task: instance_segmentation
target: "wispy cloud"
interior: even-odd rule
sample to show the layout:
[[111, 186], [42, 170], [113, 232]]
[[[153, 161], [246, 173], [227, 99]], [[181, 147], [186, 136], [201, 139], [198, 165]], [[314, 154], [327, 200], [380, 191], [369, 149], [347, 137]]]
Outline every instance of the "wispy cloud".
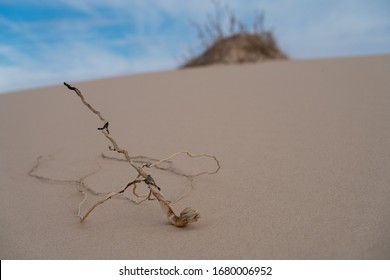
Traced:
[[[75, 81], [119, 75], [168, 69], [174, 69], [191, 47], [198, 45], [195, 32], [191, 25], [191, 21], [204, 22], [206, 16], [213, 8], [211, 1], [149, 0], [130, 1], [124, 0], [55, 0], [2, 0], [0, 5], [0, 92], [56, 84], [64, 80]], [[266, 26], [274, 28], [277, 37], [282, 47], [293, 58], [309, 58], [329, 56], [384, 53], [390, 52], [390, 3], [385, 0], [372, 1], [366, 0], [337, 0], [319, 1], [299, 0], [295, 1], [247, 0], [244, 6], [241, 0], [226, 1], [239, 18], [248, 24], [256, 11], [264, 10], [266, 14]]]
[[149, 25], [153, 26], [157, 23], [135, 21], [130, 12], [122, 12], [122, 8], [114, 5], [125, 5], [123, 1], [112, 2], [109, 11], [104, 1], [101, 6], [92, 3], [64, 0], [64, 9], [73, 9], [78, 16], [49, 19], [44, 17], [21, 20], [13, 20], [11, 16], [1, 15], [0, 20], [1, 27], [8, 39], [0, 43], [0, 91], [5, 91], [59, 83], [65, 79], [69, 81], [76, 80], [81, 80], [133, 73], [175, 68], [175, 61], [169, 56], [174, 53], [165, 53], [160, 49], [168, 47], [161, 36], [154, 34], [150, 37], [141, 35]]

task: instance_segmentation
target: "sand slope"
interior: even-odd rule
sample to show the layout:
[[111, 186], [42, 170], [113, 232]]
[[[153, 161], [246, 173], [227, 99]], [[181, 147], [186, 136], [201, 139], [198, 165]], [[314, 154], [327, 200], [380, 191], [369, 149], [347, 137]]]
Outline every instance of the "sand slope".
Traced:
[[[155, 200], [136, 205], [125, 199], [113, 199], [98, 207], [84, 223], [79, 225], [76, 208], [83, 198], [75, 181], [92, 172], [97, 173], [87, 178], [87, 184], [97, 192], [107, 192], [118, 188], [136, 174], [126, 164], [102, 159], [101, 152], [109, 154], [107, 141], [96, 129], [102, 123], [84, 107], [76, 96], [62, 85], [0, 96], [0, 193], [0, 259], [390, 259], [390, 55], [309, 61], [285, 61], [224, 67], [220, 66], [102, 80], [75, 84], [85, 96], [110, 122], [110, 130], [118, 142], [132, 154], [161, 158], [179, 150], [215, 154], [223, 166], [217, 175], [197, 177], [190, 193], [172, 206], [179, 213], [186, 205], [200, 209], [202, 220], [182, 230], [169, 225]], [[165, 194], [173, 200], [192, 186], [185, 178], [160, 171], [151, 171]], [[184, 171], [209, 170], [214, 167], [212, 162], [205, 160], [191, 162], [180, 158], [176, 166]], [[27, 175], [40, 155], [43, 159], [34, 174], [69, 183], [46, 182]], [[99, 198], [90, 193], [87, 205]]]

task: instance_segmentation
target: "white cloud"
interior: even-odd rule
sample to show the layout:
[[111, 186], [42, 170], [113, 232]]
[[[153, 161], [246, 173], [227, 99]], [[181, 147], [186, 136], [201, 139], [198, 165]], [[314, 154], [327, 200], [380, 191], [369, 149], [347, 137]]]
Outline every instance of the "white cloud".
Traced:
[[[15, 45], [4, 42], [0, 43], [0, 57], [6, 58], [0, 68], [0, 92], [6, 92], [26, 88], [56, 84], [65, 80], [70, 81], [77, 81], [111, 76], [153, 71], [175, 68], [178, 63], [174, 53], [179, 51], [171, 47], [182, 43], [178, 42], [179, 35], [158, 34], [155, 30], [153, 37], [146, 37], [142, 34], [144, 29], [151, 25], [159, 25], [163, 17], [158, 8], [154, 11], [161, 19], [156, 20], [149, 12], [147, 16], [139, 12], [146, 11], [151, 9], [141, 1], [137, 3], [136, 7], [131, 7], [127, 1], [86, 1], [81, 4], [77, 1], [66, 0], [62, 3], [87, 14], [87, 19], [79, 18], [70, 20], [64, 19], [57, 19], [48, 21], [44, 18], [30, 22], [13, 22], [0, 17], [0, 23], [16, 36], [22, 38], [23, 45]], [[130, 14], [141, 14], [141, 16], [131, 16], [138, 22], [135, 30], [120, 37], [115, 37], [109, 40], [100, 35], [96, 28], [126, 23]], [[99, 5], [113, 9], [119, 8], [117, 17], [97, 17]], [[127, 47], [137, 49], [137, 54], [117, 52], [117, 48], [126, 50]]]
[[80, 81], [128, 74], [161, 70], [174, 68], [175, 64], [172, 58], [162, 55], [157, 52], [143, 57], [129, 58], [118, 55], [98, 46], [82, 43], [73, 42], [66, 45], [61, 45], [51, 49], [49, 48], [36, 57], [32, 57], [8, 47], [0, 46], [0, 54], [11, 58], [14, 63], [5, 65], [0, 68], [0, 92], [5, 92], [28, 88], [60, 84], [65, 81]]
[[[302, 21], [301, 25], [296, 23], [279, 27], [278, 29], [282, 45], [287, 45], [287, 51], [291, 54], [293, 58], [309, 58], [354, 55], [360, 55], [390, 52], [390, 22], [385, 7], [381, 7], [380, 2], [366, 1], [335, 1], [323, 8], [322, 12], [307, 10], [308, 16], [302, 15], [298, 19]], [[390, 4], [386, 7], [390, 12]], [[297, 19], [287, 19], [295, 22]]]

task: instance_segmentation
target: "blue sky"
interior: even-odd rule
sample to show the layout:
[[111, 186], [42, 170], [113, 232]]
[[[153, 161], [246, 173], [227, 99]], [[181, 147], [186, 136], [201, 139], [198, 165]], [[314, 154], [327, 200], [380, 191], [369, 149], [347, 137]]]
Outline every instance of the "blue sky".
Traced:
[[[207, 14], [213, 12], [213, 4], [208, 0], [56, 0], [0, 0], [0, 93], [30, 88], [59, 84], [65, 81], [71, 82], [138, 73], [176, 69], [190, 52], [200, 51], [201, 47], [191, 22], [205, 22]], [[220, 4], [226, 4], [235, 12], [236, 16], [249, 26], [256, 11], [265, 11], [265, 28], [272, 28], [281, 48], [293, 59], [308, 59], [330, 57], [381, 54], [390, 53], [390, 0], [224, 0]]]

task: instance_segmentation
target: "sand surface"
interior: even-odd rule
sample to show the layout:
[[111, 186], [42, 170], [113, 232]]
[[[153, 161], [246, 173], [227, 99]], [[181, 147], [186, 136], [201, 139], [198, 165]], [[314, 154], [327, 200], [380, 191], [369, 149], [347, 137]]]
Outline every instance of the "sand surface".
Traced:
[[[0, 259], [390, 259], [390, 55], [368, 57], [329, 59], [310, 61], [285, 61], [235, 66], [221, 66], [133, 76], [72, 84], [81, 90], [87, 100], [109, 120], [111, 136], [134, 157], [140, 155], [156, 158], [163, 158], [179, 150], [213, 154], [220, 160], [222, 167], [218, 174], [201, 176], [193, 180], [161, 170], [149, 170], [165, 195], [173, 201], [185, 195], [171, 207], [178, 213], [186, 206], [197, 208], [203, 218], [186, 228], [175, 228], [168, 223], [156, 200], [136, 205], [124, 197], [114, 198], [97, 207], [84, 224], [80, 224], [77, 215], [79, 203], [83, 200], [82, 187], [76, 182], [86, 176], [84, 184], [94, 192], [105, 193], [115, 190], [135, 177], [135, 172], [127, 163], [102, 158], [101, 154], [117, 156], [107, 148], [109, 143], [96, 128], [101, 126], [101, 121], [85, 107], [77, 96], [62, 85], [0, 96]], [[180, 156], [173, 165], [186, 174], [215, 169], [214, 163], [207, 159], [190, 160]], [[87, 196], [82, 211], [102, 197], [86, 190]], [[34, 166], [33, 174], [50, 180], [44, 180], [28, 175]], [[139, 186], [140, 193], [146, 191], [145, 186]]]

